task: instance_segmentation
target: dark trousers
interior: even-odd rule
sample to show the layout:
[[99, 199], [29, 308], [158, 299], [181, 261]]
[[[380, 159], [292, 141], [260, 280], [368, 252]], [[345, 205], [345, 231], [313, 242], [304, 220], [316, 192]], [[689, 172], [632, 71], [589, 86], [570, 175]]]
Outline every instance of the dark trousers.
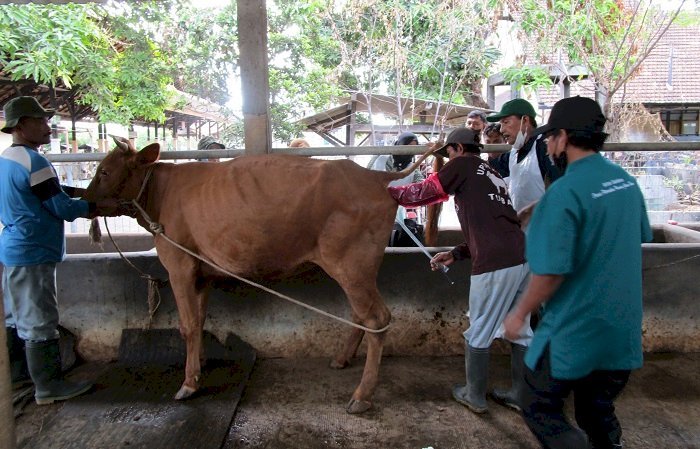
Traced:
[[[525, 372], [526, 387], [523, 396], [523, 414], [527, 425], [543, 446], [548, 449], [581, 449], [585, 448], [604, 449], [620, 447], [622, 430], [616, 416], [613, 402], [626, 385], [630, 374], [630, 370], [602, 371], [594, 371], [584, 378], [573, 380], [554, 379], [551, 374], [549, 347], [548, 346], [534, 371], [526, 367]], [[569, 423], [563, 411], [565, 398], [573, 391], [576, 422], [583, 432]]]

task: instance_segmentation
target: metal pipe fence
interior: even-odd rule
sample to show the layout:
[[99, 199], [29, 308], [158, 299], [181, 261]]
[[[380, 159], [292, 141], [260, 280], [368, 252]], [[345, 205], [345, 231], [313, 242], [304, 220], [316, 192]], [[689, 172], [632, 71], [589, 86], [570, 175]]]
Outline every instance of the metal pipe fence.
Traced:
[[[653, 222], [664, 222], [675, 217], [679, 221], [700, 221], [700, 142], [646, 142], [642, 143], [609, 143], [604, 146], [603, 153], [607, 158], [620, 165], [636, 178], [647, 200], [647, 207]], [[356, 147], [272, 148], [271, 154], [292, 154], [322, 158], [348, 158], [364, 166], [371, 156], [389, 154], [423, 154], [425, 146], [363, 146]], [[63, 153], [46, 155], [57, 169], [62, 183], [73, 186], [86, 187], [94, 175], [96, 167], [107, 154], [103, 153]], [[222, 149], [224, 150], [163, 151], [159, 159], [178, 163], [215, 158], [222, 160], [238, 157], [246, 153], [241, 149]], [[108, 221], [111, 231], [123, 233], [146, 233], [133, 219], [128, 217], [110, 217]], [[65, 225], [68, 233], [88, 233], [90, 220], [79, 219]], [[509, 145], [486, 145], [484, 153], [503, 153], [511, 150]], [[451, 213], [446, 207], [444, 212]]]
[[[303, 148], [271, 148], [271, 154], [293, 154], [305, 156], [326, 157], [342, 157], [366, 155], [403, 154], [422, 154], [425, 150], [425, 146], [364, 146], [360, 147], [325, 147]], [[700, 151], [700, 141], [695, 142], [655, 142], [633, 143], [606, 143], [603, 152], [669, 152]], [[221, 150], [203, 150], [165, 151], [161, 152], [160, 160], [192, 160], [212, 158], [234, 158], [245, 154], [244, 149], [225, 149]], [[51, 162], [80, 162], [101, 161], [107, 153], [62, 153], [62, 154], [46, 154]], [[483, 152], [506, 152], [511, 150], [509, 145], [486, 145]]]

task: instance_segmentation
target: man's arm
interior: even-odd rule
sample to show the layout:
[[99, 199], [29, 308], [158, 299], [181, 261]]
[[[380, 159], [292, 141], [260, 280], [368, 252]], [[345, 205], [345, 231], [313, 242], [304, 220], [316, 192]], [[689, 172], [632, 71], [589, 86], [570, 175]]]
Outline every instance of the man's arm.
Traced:
[[488, 153], [488, 161], [489, 165], [493, 168], [504, 178], [510, 176], [509, 167], [509, 161], [510, 153], [509, 152], [505, 153]]
[[536, 207], [540, 200], [537, 200], [529, 204], [519, 211], [517, 213], [518, 218], [520, 221], [520, 227], [524, 230], [528, 225]]
[[74, 187], [73, 186], [61, 185], [62, 190], [70, 197], [73, 198], [81, 198], [84, 196], [86, 189], [82, 188]]
[[403, 186], [393, 187], [388, 187], [388, 191], [392, 196], [401, 206], [408, 207], [415, 207], [433, 204], [446, 201], [450, 198], [445, 192], [438, 178], [437, 173], [433, 173], [424, 181]]
[[472, 258], [470, 253], [469, 248], [466, 242], [464, 242], [454, 248], [450, 252], [455, 260], [462, 260]]
[[547, 149], [546, 142], [540, 138], [536, 143], [536, 153], [540, 172], [546, 188], [563, 175], [564, 166], [561, 171], [557, 166], [553, 164], [547, 153]]
[[547, 301], [560, 287], [564, 279], [564, 275], [541, 275], [533, 274], [531, 280], [527, 289], [513, 311], [509, 313], [504, 321], [506, 338], [515, 339], [520, 333], [520, 331], [524, 325], [525, 318], [530, 313], [538, 309], [540, 305]]

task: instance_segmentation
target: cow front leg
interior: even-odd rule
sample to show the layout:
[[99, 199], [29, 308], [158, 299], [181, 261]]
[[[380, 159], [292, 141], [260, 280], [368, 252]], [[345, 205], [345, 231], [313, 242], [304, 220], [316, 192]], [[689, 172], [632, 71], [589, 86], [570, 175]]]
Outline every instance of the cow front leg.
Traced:
[[191, 282], [187, 280], [187, 276], [178, 277], [170, 275], [179, 316], [179, 327], [181, 335], [185, 341], [186, 351], [185, 380], [173, 399], [180, 400], [185, 399], [193, 395], [199, 387], [201, 372], [201, 365], [202, 341], [204, 321], [206, 314], [203, 306], [206, 302], [206, 292], [196, 289], [194, 279], [190, 278]]

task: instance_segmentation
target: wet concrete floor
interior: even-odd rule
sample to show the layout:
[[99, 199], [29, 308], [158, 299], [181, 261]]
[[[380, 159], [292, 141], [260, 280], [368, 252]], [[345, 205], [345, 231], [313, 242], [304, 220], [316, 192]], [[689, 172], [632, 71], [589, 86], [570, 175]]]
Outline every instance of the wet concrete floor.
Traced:
[[[227, 435], [220, 447], [226, 449], [406, 448], [411, 449], [512, 448], [533, 449], [539, 446], [518, 414], [490, 402], [487, 415], [476, 416], [450, 398], [450, 386], [464, 381], [464, 366], [462, 357], [384, 357], [380, 372], [380, 384], [375, 394], [373, 409], [359, 416], [345, 414], [344, 407], [360, 378], [364, 359], [357, 359], [349, 369], [337, 371], [328, 368], [328, 359], [258, 359], [256, 363]], [[700, 354], [647, 354], [644, 369], [634, 372], [626, 389], [617, 402], [617, 412], [624, 429], [625, 448], [700, 448]], [[31, 402], [16, 420], [19, 444], [31, 435], [41, 431], [42, 426], [56, 414], [62, 405], [38, 407]], [[508, 383], [508, 357], [495, 354], [492, 358], [491, 385], [504, 386]], [[91, 367], [79, 367], [84, 372]]]

